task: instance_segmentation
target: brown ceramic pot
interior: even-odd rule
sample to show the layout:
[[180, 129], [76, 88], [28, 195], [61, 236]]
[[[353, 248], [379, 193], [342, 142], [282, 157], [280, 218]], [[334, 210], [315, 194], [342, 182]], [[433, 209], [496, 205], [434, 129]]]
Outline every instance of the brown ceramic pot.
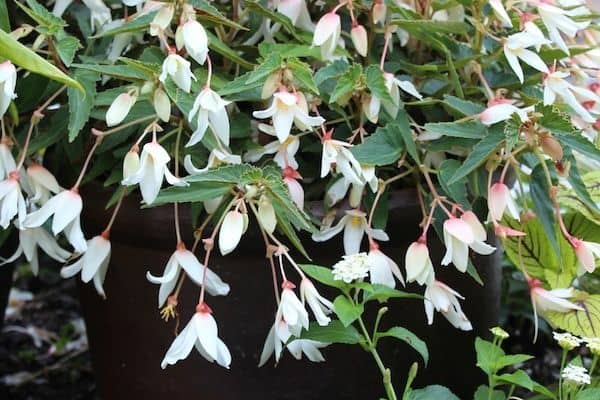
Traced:
[[[297, 399], [378, 399], [384, 396], [380, 376], [370, 355], [357, 346], [334, 345], [322, 350], [327, 362], [319, 364], [295, 360], [287, 353], [276, 368], [272, 362], [261, 368], [257, 367], [262, 345], [272, 323], [275, 309], [270, 268], [266, 264], [261, 238], [249, 230], [232, 256], [220, 257], [216, 251], [210, 265], [231, 287], [230, 296], [207, 299], [219, 326], [219, 334], [230, 349], [233, 359], [230, 371], [209, 363], [194, 351], [187, 359], [161, 371], [160, 363], [173, 338], [174, 324], [161, 321], [157, 307], [158, 287], [145, 280], [146, 270], [158, 276], [175, 247], [172, 206], [139, 210], [139, 203], [132, 198], [127, 198], [111, 233], [112, 257], [105, 283], [106, 301], [97, 295], [92, 285], [81, 285], [81, 300], [88, 331], [91, 353], [100, 395], [106, 400], [135, 399], [177, 399], [200, 398], [208, 400]], [[474, 326], [473, 333], [455, 330], [440, 314], [436, 314], [433, 326], [427, 326], [422, 300], [394, 301], [383, 323], [388, 326], [401, 325], [415, 332], [429, 344], [430, 360], [426, 368], [421, 364], [416, 385], [437, 384], [446, 385], [462, 398], [469, 397], [485, 377], [476, 369], [473, 345], [475, 336], [484, 335], [497, 321], [499, 305], [500, 271], [497, 257], [486, 257], [475, 260], [485, 284], [484, 288], [451, 267], [437, 267], [437, 277], [465, 295], [464, 310]], [[396, 260], [402, 260], [407, 247], [417, 237], [420, 213], [413, 191], [400, 192], [390, 204], [390, 218], [387, 229], [392, 240], [381, 248]], [[391, 339], [381, 341], [383, 361], [392, 369], [395, 386], [403, 389], [408, 367], [420, 356], [405, 345]], [[84, 194], [84, 229], [90, 237], [103, 229], [110, 214], [103, 207], [111, 194], [93, 187]], [[341, 239], [316, 244], [304, 237], [308, 252], [317, 264], [332, 265], [342, 252]], [[180, 296], [181, 323], [185, 325], [193, 313], [199, 289], [187, 281]], [[443, 254], [441, 244], [431, 240], [433, 261], [438, 265]], [[182, 205], [183, 227], [190, 226], [188, 208]], [[422, 293], [422, 288], [411, 286], [407, 290]]]

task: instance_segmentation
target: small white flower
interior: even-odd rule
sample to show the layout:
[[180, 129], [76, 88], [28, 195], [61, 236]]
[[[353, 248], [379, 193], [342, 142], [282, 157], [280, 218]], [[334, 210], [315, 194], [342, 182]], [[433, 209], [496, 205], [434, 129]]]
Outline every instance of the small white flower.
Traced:
[[566, 381], [573, 384], [578, 385], [589, 385], [591, 382], [591, 376], [587, 372], [586, 368], [572, 364], [568, 364], [561, 373], [562, 378]]
[[317, 23], [314, 33], [312, 45], [321, 47], [321, 55], [324, 60], [330, 60], [333, 58], [341, 33], [341, 17], [334, 12], [329, 12], [322, 17]]
[[123, 162], [123, 180], [126, 180], [132, 176], [138, 171], [140, 164], [140, 159], [137, 147], [129, 150], [125, 156]]
[[64, 231], [68, 240], [77, 252], [81, 253], [85, 252], [87, 245], [80, 224], [80, 215], [82, 208], [82, 199], [78, 192], [73, 190], [66, 190], [57, 194], [48, 200], [40, 209], [28, 214], [23, 224], [24, 228], [34, 228], [39, 227], [45, 223], [52, 215], [53, 217], [51, 228], [54, 235]]
[[489, 126], [509, 119], [516, 113], [522, 122], [528, 121], [528, 117], [527, 113], [533, 109], [531, 107], [521, 108], [515, 106], [509, 102], [498, 102], [491, 105], [484, 110], [479, 116], [482, 123]]
[[304, 306], [293, 291], [295, 285], [288, 281], [283, 282], [280, 303], [276, 315], [276, 321], [283, 320], [287, 324], [283, 331], [278, 333], [279, 330], [283, 329], [281, 325], [277, 325], [275, 330], [280, 338], [287, 330], [293, 336], [300, 337], [302, 329], [309, 329], [309, 319], [308, 314]]
[[155, 111], [157, 115], [162, 121], [167, 122], [169, 121], [171, 114], [171, 102], [168, 96], [163, 89], [158, 88], [154, 91], [153, 98], [153, 104]]
[[164, 148], [155, 140], [144, 145], [138, 170], [133, 174], [123, 179], [122, 185], [132, 185], [139, 184], [142, 196], [146, 204], [151, 204], [155, 200], [162, 185], [163, 176], [169, 184], [180, 186], [186, 186], [186, 182], [174, 176], [169, 170], [167, 165], [170, 160], [170, 157]]
[[512, 27], [512, 23], [510, 18], [506, 10], [503, 5], [501, 0], [489, 0], [489, 4], [492, 8], [497, 18], [502, 22], [505, 27]]
[[183, 244], [180, 244], [176, 250], [171, 256], [166, 264], [164, 272], [162, 276], [157, 277], [147, 272], [146, 276], [149, 281], [156, 284], [160, 284], [158, 299], [158, 307], [161, 308], [175, 287], [182, 269], [197, 285], [202, 285], [204, 273], [206, 269], [206, 291], [213, 296], [224, 296], [228, 294], [230, 290], [229, 284], [223, 282], [219, 276], [211, 270], [202, 265], [191, 251], [187, 250]]
[[381, 101], [378, 97], [374, 95], [368, 96], [363, 96], [362, 100], [361, 105], [362, 110], [368, 120], [374, 124], [378, 122], [381, 106]]
[[318, 349], [325, 347], [329, 345], [329, 343], [324, 343], [313, 340], [303, 339], [296, 339], [287, 345], [287, 348], [294, 358], [300, 361], [303, 353], [312, 362], [324, 362], [325, 360], [322, 354]]
[[575, 111], [585, 122], [593, 123], [597, 120], [582, 105], [578, 100], [575, 95], [577, 95], [588, 101], [600, 102], [600, 97], [588, 89], [582, 88], [572, 84], [564, 79], [570, 76], [569, 72], [555, 71], [548, 74], [544, 81], [544, 105], [554, 104], [558, 96]]
[[519, 79], [522, 84], [524, 81], [524, 76], [523, 71], [519, 63], [519, 59], [540, 72], [548, 73], [549, 71], [546, 65], [539, 55], [532, 51], [527, 49], [529, 47], [537, 47], [549, 43], [544, 37], [539, 37], [526, 32], [519, 32], [508, 37], [503, 46], [504, 54], [509, 64]]
[[130, 91], [128, 92], [122, 93], [115, 98], [108, 109], [105, 117], [107, 126], [110, 127], [120, 124], [127, 116], [133, 106], [137, 100], [137, 91]]
[[320, 125], [326, 121], [320, 116], [313, 117], [309, 115], [303, 106], [302, 98], [299, 94], [287, 92], [286, 90], [281, 90], [273, 94], [273, 99], [270, 106], [267, 109], [253, 112], [253, 117], [260, 119], [272, 118], [274, 129], [277, 137], [281, 143], [285, 142], [289, 135], [293, 124], [302, 129]]
[[14, 171], [10, 173], [8, 178], [0, 182], [0, 225], [3, 229], [7, 229], [13, 218], [18, 215], [17, 222], [17, 227], [21, 228], [25, 220], [27, 212], [26, 205], [21, 189], [19, 174], [18, 172]]
[[169, 75], [173, 81], [179, 88], [187, 93], [189, 93], [191, 89], [191, 83], [192, 79], [197, 80], [191, 71], [191, 63], [177, 54], [171, 53], [164, 59], [162, 66], [162, 71], [159, 80], [164, 83]]
[[200, 169], [194, 166], [194, 165], [189, 154], [185, 156], [184, 161], [184, 166], [187, 172], [192, 175], [196, 175], [201, 174], [206, 172], [210, 169], [226, 164], [241, 164], [241, 156], [231, 154], [220, 150], [215, 148], [211, 151], [209, 155], [207, 164], [205, 168]]
[[103, 286], [110, 260], [111, 248], [111, 244], [106, 233], [90, 239], [87, 243], [87, 249], [83, 255], [77, 261], [70, 265], [66, 266], [61, 269], [60, 273], [63, 278], [69, 278], [81, 272], [82, 281], [87, 283], [92, 279], [97, 292], [101, 297], [106, 297]]
[[331, 138], [332, 132], [328, 132], [325, 136], [322, 143], [323, 149], [321, 164], [321, 179], [328, 175], [333, 165], [335, 165], [335, 169], [339, 172], [351, 183], [359, 185], [363, 185], [364, 183], [363, 179], [361, 179], [362, 169], [360, 164], [348, 148], [353, 146], [351, 144]]
[[400, 80], [390, 73], [384, 73], [385, 83], [387, 89], [393, 101], [391, 104], [388, 100], [383, 102], [384, 109], [394, 118], [397, 116], [399, 110], [400, 98], [400, 94], [399, 89], [421, 100], [422, 96], [411, 82]]
[[325, 326], [329, 324], [331, 320], [327, 315], [331, 313], [333, 309], [333, 304], [327, 299], [320, 295], [312, 282], [307, 278], [303, 278], [300, 285], [300, 291], [302, 303], [307, 303], [314, 314], [318, 324], [322, 326]]
[[470, 322], [463, 312], [458, 299], [464, 299], [464, 297], [440, 281], [435, 280], [428, 284], [425, 291], [424, 298], [425, 310], [429, 325], [433, 324], [434, 314], [434, 309], [442, 313], [447, 320], [454, 326], [459, 329], [466, 331], [472, 330], [472, 326]]
[[374, 284], [381, 284], [392, 288], [396, 287], [395, 279], [398, 279], [404, 287], [404, 279], [398, 266], [393, 260], [382, 252], [377, 248], [371, 248], [368, 254], [367, 261], [366, 261], [369, 267], [370, 281]]
[[213, 132], [219, 139], [224, 144], [228, 147], [230, 139], [230, 129], [229, 118], [225, 107], [231, 102], [222, 99], [218, 94], [209, 87], [205, 87], [198, 95], [190, 112], [188, 118], [190, 123], [197, 114], [197, 127], [186, 146], [189, 147], [201, 141], [205, 134], [206, 130], [209, 126]]
[[341, 280], [347, 283], [362, 279], [368, 276], [369, 270], [370, 268], [367, 262], [368, 256], [366, 253], [355, 253], [355, 254], [343, 256], [341, 260], [334, 265], [332, 272], [335, 280]]
[[510, 193], [510, 189], [502, 182], [496, 182], [488, 189], [488, 207], [491, 219], [495, 221], [500, 221], [502, 218], [506, 210], [508, 210], [510, 216], [519, 221], [519, 212], [518, 207], [511, 194]]
[[102, 0], [82, 0], [83, 2], [90, 11], [90, 18], [92, 30], [96, 28], [100, 28], [112, 20], [110, 9], [106, 6]]
[[596, 259], [600, 259], [600, 243], [585, 241], [576, 238], [572, 238], [571, 242], [575, 251], [578, 261], [578, 273], [581, 275], [587, 271], [591, 273], [595, 270], [596, 266]]
[[556, 340], [560, 347], [568, 351], [572, 350], [582, 344], [583, 340], [567, 332], [560, 333], [554, 331], [553, 336], [554, 340]]
[[382, 229], [373, 229], [368, 226], [366, 217], [366, 213], [359, 210], [347, 210], [344, 215], [335, 226], [322, 228], [320, 231], [312, 235], [312, 240], [319, 242], [328, 240], [342, 231], [344, 231], [344, 238], [343, 238], [345, 254], [351, 255], [359, 252], [361, 243], [365, 232], [369, 232], [372, 238], [381, 241], [389, 241], [388, 235]]
[[561, 33], [569, 38], [573, 39], [576, 35], [578, 31], [584, 29], [589, 25], [590, 21], [576, 22], [568, 17], [577, 15], [578, 9], [567, 11], [546, 3], [541, 2], [537, 4], [538, 12], [548, 31], [549, 38], [562, 50], [567, 54], [570, 54], [568, 47], [561, 35]]
[[54, 236], [50, 235], [45, 229], [41, 227], [35, 228], [27, 228], [19, 230], [19, 245], [15, 253], [10, 258], [1, 261], [0, 265], [13, 262], [23, 253], [31, 268], [33, 275], [37, 277], [39, 270], [38, 251], [38, 247], [42, 249], [48, 256], [59, 262], [64, 262], [70, 257], [71, 253], [61, 248], [58, 244]]
[[8, 177], [9, 173], [16, 170], [16, 163], [13, 157], [10, 149], [8, 145], [4, 143], [0, 143], [0, 179], [4, 179]]
[[[276, 141], [271, 142], [262, 147], [251, 149], [244, 155], [244, 160], [251, 162], [257, 162], [263, 155], [274, 154], [273, 160], [280, 168], [284, 169], [287, 167], [294, 169], [298, 169], [298, 164], [295, 157], [300, 145], [300, 141], [298, 137], [290, 134], [284, 142]], [[259, 129], [262, 131], [270, 131], [272, 127], [268, 125], [259, 124]]]
[[5, 61], [0, 64], [0, 118], [2, 118], [7, 110], [12, 100], [17, 97], [15, 93], [15, 90], [17, 75], [16, 69], [13, 64], [9, 61]]
[[469, 211], [463, 214], [460, 219], [455, 217], [449, 218], [443, 223], [444, 241], [446, 248], [446, 252], [441, 264], [448, 265], [451, 261], [459, 271], [465, 272], [468, 265], [468, 252], [469, 247], [477, 253], [485, 255], [491, 254], [496, 248], [485, 243], [487, 236], [486, 231], [473, 212]]
[[241, 239], [241, 237], [247, 228], [248, 220], [247, 215], [235, 210], [231, 210], [225, 215], [219, 233], [218, 245], [222, 255], [228, 254], [235, 250]]
[[192, 19], [190, 19], [177, 29], [176, 42], [178, 50], [184, 47], [189, 55], [197, 62], [202, 65], [203, 65], [206, 60], [208, 53], [208, 38], [206, 32], [200, 23]]
[[435, 275], [433, 266], [426, 243], [419, 241], [412, 243], [408, 249], [405, 258], [405, 262], [407, 277], [407, 281], [410, 282], [416, 281], [420, 285], [426, 284], [429, 285], [434, 279]]
[[170, 25], [174, 15], [175, 9], [173, 4], [169, 4], [159, 3], [160, 4], [154, 8], [158, 8], [158, 11], [150, 24], [149, 32], [151, 36], [158, 36], [160, 33], [165, 31]]
[[190, 321], [174, 340], [161, 363], [161, 368], [165, 369], [168, 365], [172, 365], [186, 358], [195, 346], [201, 355], [211, 363], [215, 361], [220, 365], [228, 369], [231, 362], [231, 355], [226, 345], [218, 336], [218, 328], [216, 322], [211, 314], [212, 312], [208, 306], [204, 303], [197, 306], [196, 312]]
[[41, 165], [33, 162], [27, 169], [26, 171], [28, 179], [28, 183], [33, 193], [29, 200], [43, 204], [49, 199], [50, 193], [54, 194], [58, 193], [61, 189], [54, 176], [45, 168]]

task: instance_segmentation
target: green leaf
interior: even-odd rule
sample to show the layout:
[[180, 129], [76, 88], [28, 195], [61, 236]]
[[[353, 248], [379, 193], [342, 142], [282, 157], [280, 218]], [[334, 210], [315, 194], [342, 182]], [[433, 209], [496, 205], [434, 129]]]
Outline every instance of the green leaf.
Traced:
[[81, 130], [89, 120], [90, 113], [94, 105], [94, 101], [96, 94], [96, 83], [100, 78], [98, 74], [94, 72], [82, 70], [78, 70], [74, 73], [74, 77], [79, 82], [84, 89], [84, 93], [74, 88], [68, 88], [67, 92], [69, 103], [69, 122], [68, 126], [69, 142], [73, 142]]
[[454, 122], [445, 122], [429, 123], [425, 124], [424, 129], [430, 133], [453, 137], [475, 139], [480, 139], [484, 138], [487, 132], [487, 127], [480, 122], [470, 120], [472, 121]]
[[332, 273], [331, 269], [324, 267], [316, 265], [308, 264], [299, 264], [299, 266], [302, 270], [305, 273], [311, 278], [323, 284], [331, 287], [342, 288], [348, 286], [341, 280], [335, 280]]
[[286, 16], [280, 13], [265, 7], [257, 1], [252, 0], [250, 1], [246, 1], [245, 4], [246, 9], [257, 13], [275, 22], [280, 24], [287, 32], [293, 35], [297, 40], [303, 40], [296, 32], [294, 25], [290, 19]]
[[199, 11], [201, 12], [197, 14], [198, 19], [203, 20], [207, 20], [215, 23], [218, 25], [225, 25], [236, 29], [243, 30], [249, 30], [241, 25], [227, 18], [216, 8], [212, 4], [205, 0], [187, 0], [187, 3], [192, 6]]
[[524, 354], [512, 354], [510, 355], [505, 355], [501, 357], [497, 360], [496, 365], [497, 369], [499, 370], [507, 366], [509, 366], [523, 363], [534, 358], [533, 356]]
[[498, 370], [497, 363], [499, 359], [505, 355], [504, 351], [498, 346], [490, 342], [477, 337], [475, 342], [475, 346], [477, 358], [477, 366], [484, 371], [487, 375], [494, 374]]
[[153, 77], [151, 75], [143, 72], [138, 69], [128, 65], [110, 65], [88, 64], [80, 64], [76, 63], [71, 65], [72, 67], [89, 71], [92, 71], [100, 74], [114, 77], [120, 79], [130, 81], [146, 81]]
[[455, 173], [448, 183], [450, 185], [454, 184], [466, 176], [487, 160], [487, 159], [498, 147], [504, 139], [504, 132], [501, 130], [491, 130], [489, 134], [474, 146], [471, 152], [467, 157], [459, 169]]
[[596, 337], [600, 336], [600, 294], [591, 294], [581, 291], [574, 291], [574, 296], [568, 299], [583, 308], [583, 311], [571, 310], [563, 313], [555, 311], [548, 311], [544, 312], [545, 319], [552, 325], [553, 329], [559, 328], [578, 336], [587, 337]]
[[0, 30], [5, 30], [3, 31], [8, 32], [12, 29], [10, 27], [10, 23], [6, 1], [7, 0], [0, 0]]
[[451, 185], [447, 183], [461, 166], [461, 162], [454, 159], [443, 160], [438, 169], [439, 172], [438, 176], [438, 180], [445, 193], [452, 199], [458, 203], [464, 208], [468, 210], [471, 208], [467, 198], [467, 191], [466, 187], [467, 179], [464, 177]]
[[49, 11], [45, 7], [35, 0], [25, 0], [29, 8], [18, 2], [13, 2], [18, 6], [36, 22], [45, 29], [44, 30], [50, 34], [54, 34], [60, 31], [67, 24], [62, 19], [54, 15]]
[[392, 164], [400, 159], [404, 150], [404, 146], [400, 132], [400, 126], [396, 123], [390, 123], [383, 127], [378, 127], [374, 133], [366, 138], [364, 142], [351, 148], [351, 152], [360, 163], [371, 165], [379, 166]]
[[106, 31], [100, 32], [91, 38], [98, 38], [112, 36], [119, 34], [125, 33], [129, 33], [140, 32], [146, 30], [150, 25], [158, 11], [152, 11], [152, 12], [140, 15], [133, 19], [129, 20], [125, 22], [121, 25], [115, 28]]
[[406, 292], [389, 287], [385, 285], [379, 284], [372, 284], [364, 288], [364, 292], [365, 292], [363, 301], [366, 302], [376, 300], [381, 302], [386, 301], [391, 298], [405, 298], [422, 299], [424, 298], [420, 295], [413, 293]]
[[[561, 186], [558, 195], [558, 200], [560, 205], [577, 211], [585, 216], [589, 220], [598, 225], [600, 225], [600, 215], [589, 208], [586, 202], [572, 189]], [[600, 203], [600, 171], [594, 171], [586, 174], [581, 178], [582, 182], [594, 203]]]
[[594, 144], [584, 137], [579, 133], [574, 133], [569, 135], [563, 134], [555, 134], [556, 139], [561, 143], [563, 147], [568, 147], [572, 149], [593, 160], [600, 160], [600, 151]]
[[480, 104], [470, 101], [466, 100], [450, 95], [445, 94], [443, 98], [443, 103], [452, 110], [457, 112], [464, 116], [470, 116], [478, 114], [485, 110], [485, 107]]
[[423, 360], [425, 365], [427, 365], [429, 357], [428, 349], [426, 343], [413, 333], [407, 329], [402, 327], [397, 326], [392, 328], [385, 332], [380, 332], [376, 333], [376, 338], [378, 339], [382, 337], [392, 337], [405, 342], [420, 354]]
[[530, 185], [530, 193], [533, 204], [533, 207], [542, 224], [544, 230], [550, 241], [552, 247], [556, 254], [560, 257], [560, 252], [555, 225], [555, 220], [554, 209], [552, 205], [552, 201], [549, 194], [550, 189], [544, 172], [544, 167], [542, 164], [538, 164], [533, 170], [531, 174]]
[[59, 56], [62, 61], [66, 66], [70, 66], [74, 59], [77, 50], [82, 47], [79, 41], [76, 37], [66, 34], [56, 42], [56, 48]]
[[353, 326], [344, 326], [339, 320], [333, 320], [326, 326], [320, 326], [316, 323], [312, 322], [307, 330], [302, 331], [301, 335], [301, 339], [314, 340], [323, 343], [357, 344], [363, 341], [363, 337], [359, 333]]
[[160, 75], [162, 68], [160, 64], [152, 62], [147, 62], [135, 59], [124, 57], [119, 57], [118, 60], [131, 67], [135, 69], [149, 77], [157, 76]]
[[241, 184], [250, 183], [243, 180], [243, 176], [250, 171], [262, 174], [262, 172], [259, 168], [251, 166], [247, 164], [236, 164], [232, 165], [225, 165], [217, 168], [211, 169], [201, 174], [195, 175], [191, 175], [185, 178], [188, 183], [199, 182], [218, 182], [234, 184]]
[[372, 94], [382, 101], [393, 103], [394, 101], [388, 91], [386, 85], [385, 79], [382, 71], [378, 65], [369, 65], [365, 70], [366, 80], [366, 84]]
[[246, 77], [244, 84], [247, 85], [257, 82], [259, 82], [261, 87], [263, 85], [267, 77], [273, 73], [281, 68], [282, 59], [278, 53], [274, 53], [269, 55], [266, 59], [255, 67], [253, 71], [249, 72]]
[[233, 186], [233, 184], [218, 182], [196, 182], [184, 187], [172, 186], [160, 191], [155, 201], [148, 206], [153, 207], [168, 203], [201, 202], [219, 197], [229, 192]]
[[509, 218], [504, 218], [503, 224], [513, 229], [523, 231], [527, 235], [520, 238], [512, 236], [505, 239], [503, 245], [507, 256], [514, 265], [520, 265], [521, 258], [526, 272], [531, 276], [546, 282], [553, 288], [563, 288], [569, 286], [577, 274], [577, 260], [573, 249], [563, 235], [558, 236], [561, 258], [551, 249], [551, 245], [539, 218], [530, 219], [521, 223]]
[[287, 60], [287, 67], [293, 72], [294, 80], [298, 82], [300, 86], [312, 92], [317, 95], [319, 95], [319, 90], [314, 80], [313, 76], [313, 72], [309, 64], [303, 62], [295, 58]]
[[339, 295], [333, 302], [335, 312], [344, 326], [346, 327], [350, 325], [362, 315], [364, 308], [362, 304], [354, 304], [344, 295]]
[[573, 156], [571, 148], [567, 147], [564, 150], [564, 157], [570, 162], [569, 171], [569, 175], [567, 178], [577, 196], [590, 210], [596, 217], [600, 217], [600, 210], [588, 190], [579, 172], [576, 158]]
[[583, 390], [577, 394], [575, 400], [596, 400], [600, 398], [600, 388], [589, 388]]
[[499, 390], [492, 390], [486, 385], [480, 385], [477, 389], [474, 395], [474, 400], [506, 400], [506, 396], [505, 393]]
[[83, 87], [75, 80], [71, 78], [49, 62], [39, 56], [31, 50], [14, 39], [7, 33], [0, 30], [0, 58], [7, 59], [19, 66], [31, 72], [39, 74], [61, 83], [77, 88], [83, 92]]
[[321, 68], [315, 73], [314, 78], [316, 84], [320, 86], [324, 82], [330, 79], [337, 78], [343, 74], [349, 69], [350, 65], [344, 60], [339, 59]]
[[470, 27], [467, 23], [452, 21], [428, 20], [422, 19], [418, 20], [412, 19], [392, 19], [391, 23], [409, 32], [424, 31], [452, 34], [463, 34], [470, 31]]
[[400, 135], [404, 143], [409, 154], [414, 161], [418, 164], [420, 164], [420, 160], [419, 156], [413, 136], [411, 127], [410, 126], [407, 111], [403, 110], [399, 110], [398, 114], [395, 120], [398, 125]]
[[523, 370], [518, 370], [512, 373], [503, 374], [496, 377], [499, 382], [503, 382], [509, 384], [516, 385], [527, 389], [532, 392], [535, 383]]
[[412, 390], [407, 400], [461, 400], [457, 396], [453, 394], [450, 390], [445, 387], [438, 385], [431, 385], [424, 388]]
[[235, 51], [222, 41], [210, 31], [206, 31], [207, 35], [209, 39], [209, 48], [220, 54], [231, 61], [245, 68], [250, 69], [254, 68], [254, 64], [248, 61], [241, 56]]
[[356, 84], [361, 80], [362, 72], [362, 66], [359, 64], [353, 64], [344, 74], [340, 76], [334, 89], [329, 99], [329, 103], [333, 103], [337, 102], [342, 99], [348, 97], [353, 91]]

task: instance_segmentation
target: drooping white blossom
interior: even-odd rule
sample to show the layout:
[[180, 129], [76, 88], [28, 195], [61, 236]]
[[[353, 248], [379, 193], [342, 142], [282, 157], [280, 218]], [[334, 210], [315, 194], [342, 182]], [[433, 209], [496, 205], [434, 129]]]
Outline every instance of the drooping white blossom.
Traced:
[[396, 288], [396, 278], [400, 281], [403, 286], [405, 285], [404, 279], [398, 266], [393, 260], [372, 244], [366, 262], [369, 267], [369, 275], [371, 283], [384, 285], [392, 288]]
[[6, 112], [12, 100], [17, 97], [15, 93], [17, 74], [16, 69], [12, 63], [8, 60], [0, 63], [0, 118], [2, 118]]
[[190, 112], [188, 118], [191, 122], [196, 116], [197, 127], [186, 146], [187, 147], [193, 146], [202, 140], [209, 126], [213, 132], [224, 145], [228, 146], [230, 139], [230, 129], [229, 118], [225, 107], [231, 102], [222, 99], [218, 94], [209, 87], [205, 87], [198, 95]]
[[505, 56], [510, 66], [517, 76], [520, 82], [524, 83], [524, 74], [519, 62], [520, 60], [537, 70], [544, 73], [548, 73], [549, 71], [547, 66], [538, 54], [528, 49], [530, 47], [537, 47], [550, 42], [542, 36], [541, 38], [528, 32], [524, 31], [511, 35], [505, 40], [503, 48]]
[[469, 248], [480, 254], [487, 255], [493, 252], [495, 248], [486, 243], [487, 233], [473, 212], [467, 211], [459, 218], [453, 217], [446, 220], [443, 225], [444, 241], [446, 248], [446, 252], [441, 265], [448, 265], [451, 261], [459, 271], [463, 272], [467, 271]]
[[196, 79], [191, 70], [191, 63], [176, 53], [170, 53], [163, 62], [162, 67], [162, 71], [158, 79], [163, 83], [166, 83], [167, 76], [170, 76], [173, 81], [179, 88], [187, 93], [189, 93], [191, 89], [191, 81]]
[[327, 315], [333, 311], [333, 304], [319, 293], [313, 283], [307, 278], [303, 278], [300, 285], [300, 291], [302, 302], [303, 304], [307, 303], [314, 315], [319, 325], [324, 326], [328, 325], [331, 320]]
[[60, 273], [63, 278], [69, 278], [81, 272], [81, 280], [86, 283], [92, 280], [95, 288], [100, 296], [106, 297], [103, 287], [103, 285], [110, 261], [111, 249], [111, 243], [106, 235], [98, 235], [91, 239], [87, 243], [87, 249], [83, 255], [75, 262], [62, 268]]
[[333, 57], [341, 35], [341, 20], [339, 15], [334, 12], [329, 12], [321, 17], [316, 26], [314, 32], [312, 44], [314, 46], [320, 46], [321, 50], [321, 55], [324, 60], [331, 60]]
[[510, 193], [510, 189], [502, 182], [497, 182], [492, 184], [488, 191], [488, 207], [492, 220], [499, 221], [501, 220], [506, 210], [513, 219], [519, 220], [519, 212], [518, 207], [511, 194]]
[[206, 60], [208, 53], [208, 37], [204, 28], [200, 23], [193, 19], [190, 19], [179, 27], [176, 34], [176, 45], [179, 51], [184, 47], [185, 47], [187, 53], [197, 62], [202, 66]]
[[466, 331], [472, 330], [472, 325], [462, 310], [458, 299], [465, 299], [459, 293], [440, 281], [435, 280], [427, 285], [424, 296], [424, 300], [425, 310], [429, 325], [433, 324], [434, 314], [434, 310], [441, 312], [448, 321], [456, 328]]
[[554, 71], [546, 75], [544, 82], [544, 105], [554, 104], [558, 98], [571, 107], [585, 122], [594, 123], [596, 120], [589, 112], [579, 101], [576, 96], [588, 101], [600, 102], [600, 97], [588, 89], [577, 86], [572, 84], [565, 79], [571, 75], [567, 72], [559, 71]]
[[411, 244], [408, 249], [405, 257], [406, 277], [407, 281], [410, 282], [416, 281], [420, 285], [426, 284], [429, 285], [434, 279], [435, 275], [433, 265], [430, 257], [428, 248], [426, 243], [421, 241], [416, 241]]

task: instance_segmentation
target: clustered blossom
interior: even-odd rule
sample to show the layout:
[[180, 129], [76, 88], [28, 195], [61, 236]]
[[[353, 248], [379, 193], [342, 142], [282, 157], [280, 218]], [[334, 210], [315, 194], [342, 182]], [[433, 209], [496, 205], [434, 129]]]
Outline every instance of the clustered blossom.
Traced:
[[591, 378], [586, 368], [581, 366], [579, 366], [572, 364], [568, 364], [561, 373], [562, 378], [566, 381], [573, 384], [578, 385], [587, 385], [591, 383]]
[[560, 333], [558, 332], [553, 332], [553, 336], [554, 340], [556, 340], [560, 347], [566, 350], [571, 350], [577, 347], [584, 342], [583, 340], [567, 332]]
[[343, 256], [342, 260], [334, 264], [332, 272], [335, 279], [350, 283], [357, 280], [360, 280], [368, 276], [369, 271], [368, 256], [366, 253], [355, 253], [355, 254]]

